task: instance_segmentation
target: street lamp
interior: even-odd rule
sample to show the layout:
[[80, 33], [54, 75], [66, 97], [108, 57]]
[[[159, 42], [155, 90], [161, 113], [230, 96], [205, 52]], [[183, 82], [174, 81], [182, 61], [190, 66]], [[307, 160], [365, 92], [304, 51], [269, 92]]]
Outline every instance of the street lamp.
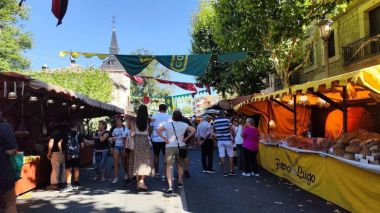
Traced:
[[331, 27], [332, 21], [330, 20], [324, 20], [320, 22], [319, 25], [320, 34], [322, 38], [324, 46], [324, 54], [325, 66], [325, 70], [328, 75], [329, 78], [330, 76], [329, 66], [328, 45], [329, 39], [331, 32]]

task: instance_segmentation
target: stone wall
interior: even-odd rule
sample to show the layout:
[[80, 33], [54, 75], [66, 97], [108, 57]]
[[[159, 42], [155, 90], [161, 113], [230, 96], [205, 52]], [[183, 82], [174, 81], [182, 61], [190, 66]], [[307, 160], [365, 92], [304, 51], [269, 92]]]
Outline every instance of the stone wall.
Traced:
[[[329, 64], [330, 76], [337, 75], [357, 70], [365, 67], [377, 65], [380, 60], [380, 56], [374, 57], [371, 60], [361, 61], [355, 64], [348, 66], [343, 66], [343, 57], [342, 48], [368, 35], [369, 35], [369, 20], [368, 12], [380, 5], [380, 0], [356, 0], [348, 8], [346, 12], [333, 18], [333, 23], [331, 27], [334, 32], [335, 51], [336, 55], [329, 59]], [[323, 43], [322, 39], [318, 39], [314, 47], [314, 64], [305, 67], [301, 72], [300, 84], [309, 81], [317, 80], [328, 77], [328, 76], [325, 70], [324, 51]], [[309, 33], [311, 36], [319, 28], [315, 27]], [[305, 46], [308, 44], [306, 41]]]

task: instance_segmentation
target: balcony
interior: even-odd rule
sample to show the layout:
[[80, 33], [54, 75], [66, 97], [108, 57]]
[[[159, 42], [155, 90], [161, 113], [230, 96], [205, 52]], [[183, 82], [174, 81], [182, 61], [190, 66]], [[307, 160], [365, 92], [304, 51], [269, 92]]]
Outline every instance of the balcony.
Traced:
[[356, 41], [348, 45], [343, 47], [343, 65], [346, 66], [359, 62], [372, 57], [380, 54], [380, 34], [378, 35], [373, 37], [367, 36]]

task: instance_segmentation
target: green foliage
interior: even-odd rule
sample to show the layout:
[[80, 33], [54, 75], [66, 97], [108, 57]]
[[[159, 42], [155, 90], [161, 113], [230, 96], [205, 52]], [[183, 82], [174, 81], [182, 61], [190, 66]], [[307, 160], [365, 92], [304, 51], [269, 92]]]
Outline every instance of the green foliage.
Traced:
[[[256, 56], [252, 57], [245, 61], [221, 64], [215, 63], [215, 59], [212, 59], [207, 71], [205, 74], [197, 79], [199, 82], [206, 83], [213, 87], [224, 96], [228, 94], [233, 94], [244, 95], [258, 92], [264, 88], [263, 79], [269, 75], [273, 70], [270, 63], [261, 56], [263, 54], [256, 54]], [[224, 39], [224, 31], [228, 30], [232, 34], [236, 31], [240, 30], [238, 25], [228, 29], [220, 28], [216, 1], [201, 1], [200, 4], [198, 13], [194, 15], [193, 19], [192, 42], [192, 51], [195, 53], [217, 53], [239, 51], [248, 51], [250, 50], [245, 48], [238, 42]], [[238, 16], [230, 17], [230, 21], [233, 23]]]
[[188, 105], [184, 106], [181, 110], [183, 115], [188, 116], [192, 116], [194, 114], [192, 105]]
[[18, 0], [1, 0], [0, 3], [0, 71], [7, 71], [25, 69], [30, 67], [30, 61], [21, 54], [26, 50], [32, 48], [32, 41], [31, 37], [29, 33], [22, 32], [22, 26], [19, 25], [20, 20], [24, 20], [28, 19], [28, 12], [26, 8], [18, 6]]
[[57, 85], [70, 90], [74, 91], [87, 96], [94, 99], [104, 102], [110, 102], [112, 99], [112, 88], [113, 84], [107, 72], [104, 72], [90, 67], [85, 69], [75, 69], [67, 68], [59, 70], [49, 71], [41, 71], [21, 72], [36, 79], [52, 84]]
[[[201, 1], [200, 10], [193, 19], [193, 52], [213, 52], [246, 51], [250, 53], [251, 61], [235, 63], [231, 66], [225, 65], [210, 71], [209, 76], [203, 77], [199, 80], [209, 82], [219, 91], [228, 92], [228, 87], [236, 87], [232, 90], [241, 95], [259, 91], [263, 85], [260, 82], [265, 75], [275, 70], [278, 76], [282, 78], [284, 86], [288, 86], [291, 75], [302, 67], [307, 61], [310, 51], [302, 52], [302, 44], [307, 39], [316, 40], [317, 36], [308, 38], [306, 33], [308, 29], [323, 20], [344, 11], [349, 0], [264, 0], [257, 1], [247, 0], [219, 0], [215, 1]], [[248, 84], [252, 87], [247, 89]]]

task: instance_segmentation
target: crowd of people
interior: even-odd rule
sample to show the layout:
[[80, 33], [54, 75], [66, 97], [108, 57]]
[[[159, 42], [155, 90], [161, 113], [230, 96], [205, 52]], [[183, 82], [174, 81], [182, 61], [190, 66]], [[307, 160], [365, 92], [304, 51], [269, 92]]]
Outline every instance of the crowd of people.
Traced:
[[[258, 150], [259, 133], [252, 118], [234, 117], [228, 119], [222, 109], [216, 118], [209, 115], [203, 116], [200, 122], [195, 122], [194, 118], [190, 120], [184, 117], [180, 110], [175, 110], [171, 116], [166, 113], [167, 105], [161, 104], [157, 113], [150, 117], [146, 105], [141, 105], [138, 109], [136, 118], [125, 121], [119, 116], [109, 130], [106, 122], [101, 119], [98, 123], [98, 130], [93, 133], [91, 139], [94, 143], [94, 167], [95, 172], [93, 181], [107, 181], [109, 160], [113, 157], [113, 171], [112, 184], [118, 183], [120, 170], [124, 173], [124, 185], [128, 187], [135, 181], [137, 190], [148, 190], [145, 179], [150, 176], [166, 180], [168, 185], [167, 193], [173, 193], [173, 180], [177, 180], [177, 188], [183, 187], [185, 177], [190, 178], [188, 149], [194, 141], [201, 149], [201, 158], [203, 173], [215, 174], [213, 159], [216, 141], [221, 166], [224, 176], [236, 176], [235, 169], [241, 170], [241, 176], [259, 176], [256, 157]], [[52, 130], [49, 137], [47, 158], [51, 161], [52, 170], [48, 189], [66, 192], [79, 189], [80, 163], [80, 150], [88, 141], [78, 132], [76, 123], [59, 123], [51, 126]], [[11, 167], [8, 163], [8, 158], [17, 152], [17, 144], [10, 126], [2, 121], [0, 125], [0, 156], [2, 163], [0, 167], [0, 174], [9, 174], [5, 179], [1, 177], [1, 197], [0, 208], [15, 208], [14, 184], [16, 179], [11, 173]], [[177, 179], [174, 176], [175, 165], [177, 169]], [[160, 155], [164, 161], [160, 163]]]

